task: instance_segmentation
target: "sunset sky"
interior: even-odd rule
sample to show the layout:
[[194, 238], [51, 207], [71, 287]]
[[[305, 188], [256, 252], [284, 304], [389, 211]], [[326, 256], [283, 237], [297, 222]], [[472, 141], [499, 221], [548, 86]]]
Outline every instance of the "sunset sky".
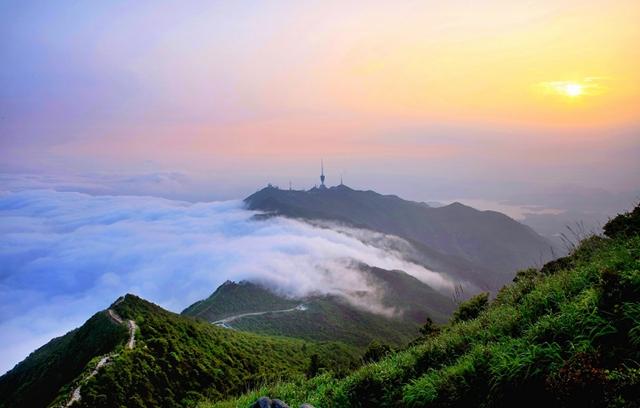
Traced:
[[[640, 202], [640, 0], [520, 1], [240, 1], [54, 1], [0, 0], [0, 375], [51, 338], [72, 329], [125, 292], [133, 292], [174, 311], [208, 295], [226, 279], [242, 279], [271, 271], [295, 287], [305, 287], [300, 271], [314, 271], [320, 260], [357, 259], [390, 269], [404, 269], [385, 253], [365, 251], [357, 240], [285, 219], [258, 225], [240, 200], [268, 183], [300, 189], [318, 184], [322, 159], [329, 186], [339, 184], [341, 175], [348, 186], [434, 203], [458, 200], [477, 208], [502, 210], [552, 240], [573, 223], [586, 220], [587, 230], [594, 233], [609, 217]], [[306, 261], [290, 264], [284, 275], [282, 265], [299, 257]]]
[[343, 173], [347, 184], [425, 200], [480, 195], [476, 190], [543, 189], [569, 185], [577, 188], [638, 191], [640, 167], [640, 3], [636, 1], [482, 1], [324, 2], [195, 2], [191, 1], [53, 2], [3, 1], [0, 9], [0, 171], [6, 174], [44, 174], [64, 178], [95, 174], [123, 177], [171, 173], [196, 181], [178, 192], [192, 199], [237, 198], [269, 182], [306, 188], [317, 182], [319, 160], [325, 160], [330, 185]]

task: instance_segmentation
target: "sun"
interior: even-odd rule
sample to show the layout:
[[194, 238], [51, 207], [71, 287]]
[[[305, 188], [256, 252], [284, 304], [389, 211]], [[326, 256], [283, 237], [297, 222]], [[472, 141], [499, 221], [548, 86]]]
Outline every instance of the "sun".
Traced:
[[550, 81], [538, 83], [539, 88], [543, 94], [554, 95], [558, 95], [564, 98], [575, 99], [588, 96], [598, 95], [604, 91], [604, 87], [598, 83], [596, 77], [588, 77], [581, 80], [555, 81]]
[[583, 94], [583, 87], [581, 84], [575, 83], [568, 83], [563, 86], [562, 92], [566, 95], [570, 97], [577, 97]]

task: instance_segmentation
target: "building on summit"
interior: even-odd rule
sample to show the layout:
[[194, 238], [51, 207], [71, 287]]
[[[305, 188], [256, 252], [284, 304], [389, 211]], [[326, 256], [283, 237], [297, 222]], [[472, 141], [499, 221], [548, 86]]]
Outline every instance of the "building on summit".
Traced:
[[322, 189], [326, 189], [325, 182], [325, 178], [323, 166], [323, 162], [321, 159], [321, 173], [320, 178], [321, 184], [319, 188]]

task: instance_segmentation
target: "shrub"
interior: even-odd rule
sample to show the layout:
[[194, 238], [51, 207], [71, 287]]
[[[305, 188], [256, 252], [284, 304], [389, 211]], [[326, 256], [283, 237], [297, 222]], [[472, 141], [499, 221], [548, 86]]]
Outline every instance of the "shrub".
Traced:
[[369, 345], [362, 358], [365, 363], [377, 362], [390, 353], [391, 349], [389, 345], [373, 340]]
[[559, 403], [565, 406], [573, 405], [583, 407], [595, 407], [606, 406], [604, 398], [607, 385], [607, 378], [605, 370], [598, 365], [598, 355], [586, 353], [579, 353], [564, 363], [556, 375], [550, 376], [547, 380], [547, 387], [553, 394]]
[[465, 321], [469, 320], [474, 319], [484, 310], [485, 310], [488, 304], [489, 293], [485, 292], [477, 295], [462, 303], [454, 313], [452, 319], [453, 323]]
[[603, 229], [605, 235], [612, 238], [619, 237], [628, 237], [640, 234], [640, 205], [638, 205], [630, 212], [618, 215], [605, 224]]
[[434, 323], [432, 319], [428, 317], [425, 323], [419, 330], [422, 336], [423, 336], [427, 338], [436, 335], [440, 332], [440, 328]]

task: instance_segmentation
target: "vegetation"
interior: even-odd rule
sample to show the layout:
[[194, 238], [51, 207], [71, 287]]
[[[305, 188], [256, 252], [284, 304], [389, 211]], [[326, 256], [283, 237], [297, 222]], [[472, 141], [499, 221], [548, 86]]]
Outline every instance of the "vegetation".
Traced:
[[205, 318], [210, 321], [235, 314], [292, 308], [303, 303], [306, 310], [296, 310], [283, 313], [272, 313], [242, 317], [229, 323], [234, 329], [269, 335], [281, 335], [315, 341], [340, 341], [357, 347], [364, 350], [371, 341], [380, 340], [395, 346], [403, 346], [416, 337], [420, 326], [430, 316], [442, 323], [454, 311], [455, 305], [452, 300], [414, 277], [401, 271], [393, 271], [361, 265], [360, 269], [364, 278], [371, 286], [379, 289], [381, 305], [398, 312], [394, 317], [388, 317], [366, 311], [355, 307], [339, 296], [315, 296], [297, 299], [282, 297], [263, 287], [249, 282], [234, 283], [229, 281], [220, 286], [212, 296], [186, 309], [183, 314]]
[[296, 300], [290, 299], [276, 294], [260, 285], [245, 281], [237, 283], [226, 281], [208, 298], [197, 302], [185, 309], [182, 314], [190, 316], [199, 317], [210, 322], [217, 321], [230, 316], [248, 312], [259, 312], [292, 308], [300, 303]]
[[61, 337], [56, 338], [34, 352], [26, 359], [0, 378], [0, 407], [27, 408], [47, 406], [59, 392], [60, 388], [69, 383], [81, 373], [89, 362], [97, 356], [108, 353], [127, 338], [127, 329], [123, 326], [113, 324], [104, 312], [99, 312], [92, 317], [80, 328], [72, 331]]
[[604, 228], [604, 233], [609, 237], [631, 237], [640, 234], [640, 205], [637, 205], [631, 212], [618, 215], [607, 223]]
[[373, 340], [369, 345], [363, 356], [363, 361], [367, 363], [371, 363], [376, 362], [380, 360], [386, 356], [391, 352], [391, 347], [386, 344], [378, 342], [379, 341]]
[[[307, 402], [323, 408], [340, 407], [437, 407], [470, 406], [493, 407], [521, 405], [524, 400], [528, 405], [638, 407], [640, 391], [640, 236], [625, 223], [637, 223], [640, 212], [637, 208], [632, 212], [614, 220], [604, 228], [610, 238], [594, 237], [586, 239], [563, 261], [540, 271], [530, 269], [518, 274], [513, 284], [502, 289], [491, 303], [484, 307], [469, 308], [480, 313], [473, 319], [458, 318], [434, 336], [426, 336], [422, 342], [403, 351], [391, 354], [378, 362], [365, 365], [343, 379], [325, 373], [308, 380], [301, 379], [261, 387], [237, 399], [214, 403], [201, 403], [200, 408], [247, 407], [261, 394], [281, 399], [294, 406]], [[476, 299], [473, 304], [482, 306], [483, 301]]]
[[487, 308], [489, 301], [489, 293], [485, 292], [477, 295], [464, 302], [460, 304], [459, 308], [454, 312], [452, 319], [453, 323], [461, 322], [477, 318], [481, 312]]
[[127, 295], [124, 301], [112, 307], [124, 318], [136, 320], [140, 328], [135, 348], [119, 354], [82, 388], [82, 397], [79, 406], [88, 407], [111, 407], [116, 406], [139, 407], [167, 407], [188, 406], [205, 397], [216, 399], [241, 392], [264, 382], [289, 378], [305, 373], [310, 356], [315, 355], [321, 365], [334, 368], [338, 372], [343, 372], [354, 368], [358, 364], [357, 353], [346, 346], [336, 343], [308, 343], [300, 340], [261, 336], [220, 328], [203, 321], [174, 314], [132, 295]]
[[363, 350], [372, 341], [378, 339], [397, 346], [404, 345], [418, 334], [418, 324], [409, 321], [398, 319], [392, 319], [376, 314], [359, 310], [339, 297], [333, 296], [310, 298], [306, 310], [246, 317], [233, 322], [233, 327], [240, 330], [269, 335], [279, 335], [300, 338], [313, 341], [328, 341], [333, 340], [352, 345]]
[[[351, 347], [335, 342], [311, 343], [296, 339], [263, 336], [220, 328], [201, 320], [174, 314], [132, 295], [127, 295], [123, 301], [114, 303], [111, 307], [124, 319], [133, 319], [139, 327], [134, 349], [125, 349], [124, 345], [129, 336], [125, 325], [113, 322], [104, 311], [96, 314], [80, 328], [52, 341], [36, 351], [11, 371], [0, 378], [0, 407], [39, 407], [65, 405], [75, 387], [82, 382], [81, 399], [73, 407], [167, 407], [192, 406], [203, 397], [217, 399], [240, 393], [259, 384], [304, 376], [313, 355], [317, 367], [331, 367], [333, 375], [339, 376], [351, 371], [360, 364], [360, 352]], [[95, 376], [89, 376], [102, 356], [111, 354], [111, 361], [99, 370]]]
[[439, 333], [440, 332], [440, 328], [435, 324], [431, 318], [427, 318], [427, 320], [423, 326], [424, 327], [421, 327], [419, 331], [422, 336], [426, 337], [430, 337], [435, 335]]
[[[82, 377], [81, 399], [75, 407], [175, 407], [198, 406], [202, 408], [248, 407], [262, 394], [287, 401], [292, 407], [307, 402], [319, 407], [441, 407], [464, 406], [499, 407], [522, 403], [553, 406], [618, 407], [639, 407], [640, 381], [640, 236], [636, 228], [640, 211], [636, 210], [615, 218], [604, 228], [607, 236], [586, 238], [570, 255], [548, 264], [539, 270], [530, 269], [519, 272], [511, 285], [502, 289], [491, 303], [484, 294], [461, 304], [448, 325], [438, 326], [428, 320], [411, 346], [397, 352], [380, 343], [374, 343], [363, 357], [351, 346], [334, 342], [308, 342], [298, 339], [264, 336], [219, 328], [199, 319], [173, 314], [130, 294], [111, 306], [122, 318], [135, 320], [139, 328], [134, 349], [123, 348], [128, 336], [125, 325], [114, 323], [104, 311], [96, 314], [81, 327], [37, 350], [0, 379], [0, 407], [41, 407], [63, 403]], [[104, 354], [111, 354], [111, 361], [91, 377], [87, 375]], [[374, 323], [368, 327], [373, 338], [382, 327]], [[359, 321], [360, 334], [370, 321]], [[362, 360], [370, 362], [358, 368]]]

